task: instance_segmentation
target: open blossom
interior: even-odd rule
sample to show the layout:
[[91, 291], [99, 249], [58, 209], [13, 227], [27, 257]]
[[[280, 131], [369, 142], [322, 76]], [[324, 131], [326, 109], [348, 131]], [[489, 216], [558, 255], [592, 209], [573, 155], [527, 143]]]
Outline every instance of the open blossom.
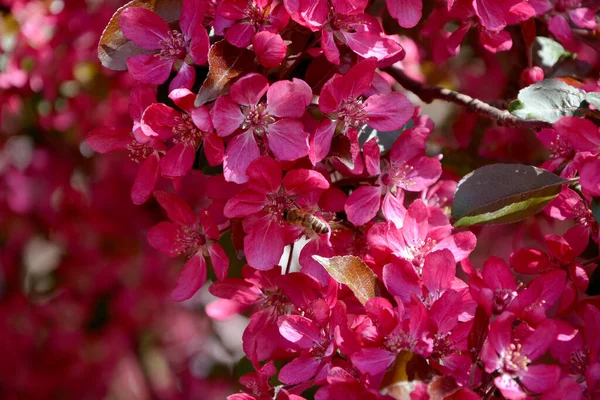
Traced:
[[305, 206], [314, 198], [314, 193], [329, 188], [329, 182], [317, 171], [302, 169], [290, 170], [282, 179], [283, 171], [280, 163], [266, 156], [262, 156], [251, 163], [248, 168], [249, 188], [244, 190], [229, 200], [225, 207], [225, 215], [230, 218], [244, 218], [243, 225], [246, 235], [244, 239], [244, 252], [250, 266], [263, 270], [271, 269], [278, 263], [283, 251], [284, 247], [298, 236], [298, 230], [284, 221], [283, 213], [286, 209]]
[[338, 123], [344, 127], [344, 131], [350, 127], [361, 128], [366, 124], [375, 129], [383, 131], [390, 131], [401, 128], [414, 115], [414, 107], [404, 95], [399, 93], [375, 94], [364, 99], [362, 96], [370, 87], [374, 77], [377, 62], [375, 58], [370, 58], [356, 64], [344, 75], [336, 74], [323, 86], [319, 100], [319, 109], [328, 116], [319, 126], [311, 139], [311, 149], [310, 158], [314, 165], [327, 156], [331, 148], [331, 143]]
[[[291, 81], [279, 81], [270, 86], [265, 77], [255, 72], [244, 76], [231, 86], [230, 95], [219, 97], [215, 103], [212, 112], [213, 123], [219, 137], [227, 137], [236, 133], [227, 143], [223, 168], [226, 179], [238, 183], [245, 183], [248, 179], [246, 172], [248, 165], [262, 154], [272, 155], [279, 160], [295, 160], [308, 154], [308, 135], [304, 130], [303, 124], [299, 121], [312, 99], [312, 89], [303, 81], [295, 78]], [[261, 101], [266, 93], [266, 102]]]
[[141, 123], [143, 132], [146, 136], [159, 138], [163, 143], [171, 139], [173, 145], [161, 159], [160, 166], [162, 176], [169, 177], [181, 177], [186, 175], [191, 169], [195, 159], [197, 149], [202, 145], [207, 159], [210, 165], [218, 165], [222, 162], [224, 147], [222, 139], [213, 132], [213, 128], [208, 109], [204, 106], [195, 108], [193, 104], [196, 96], [187, 89], [176, 89], [170, 93], [169, 97], [183, 112], [178, 111], [162, 103], [155, 103], [149, 106], [144, 112]]
[[475, 274], [471, 274], [469, 278], [469, 286], [471, 295], [476, 302], [484, 309], [488, 316], [502, 314], [517, 295], [517, 284], [514, 276], [504, 260], [496, 256], [492, 256], [485, 261], [480, 275]]
[[434, 225], [429, 222], [429, 213], [426, 205], [420, 200], [415, 200], [408, 209], [404, 219], [403, 226], [399, 228], [391, 222], [384, 224], [377, 224], [370, 229], [368, 235], [368, 241], [376, 256], [389, 260], [394, 257], [406, 260], [412, 264], [416, 272], [420, 274], [424, 265], [425, 257], [430, 253], [437, 250], [446, 249], [450, 250], [454, 258], [458, 262], [466, 258], [475, 247], [476, 239], [473, 233], [467, 231], [451, 234], [452, 228], [447, 220], [440, 225]]
[[403, 204], [403, 191], [422, 192], [437, 181], [441, 174], [441, 164], [438, 159], [425, 156], [425, 143], [429, 132], [427, 128], [419, 127], [404, 131], [391, 148], [389, 159], [380, 161], [380, 151], [375, 139], [370, 140], [363, 148], [367, 161], [366, 166], [371, 175], [377, 175], [379, 185], [371, 186], [361, 186], [350, 195], [346, 203], [345, 208], [349, 221], [358, 226], [369, 222], [379, 212], [380, 204], [383, 213], [387, 220], [394, 222], [397, 226], [401, 226], [406, 210]]
[[161, 157], [167, 149], [166, 145], [158, 139], [146, 136], [141, 129], [142, 112], [156, 97], [156, 88], [150, 85], [136, 84], [131, 92], [129, 110], [130, 115], [133, 121], [133, 126], [131, 130], [118, 128], [98, 128], [91, 131], [86, 137], [86, 142], [93, 150], [103, 154], [116, 151], [127, 151], [130, 159], [140, 165], [136, 178], [131, 189], [131, 198], [134, 204], [142, 204], [148, 200], [152, 193], [160, 176], [159, 163]]
[[119, 17], [120, 26], [125, 37], [149, 53], [135, 55], [127, 59], [128, 70], [135, 79], [145, 83], [158, 84], [164, 83], [168, 78], [174, 66], [178, 69], [178, 76], [171, 82], [171, 89], [193, 84], [195, 77], [195, 70], [191, 65], [202, 65], [206, 63], [210, 44], [207, 32], [202, 24], [204, 16], [206, 2], [202, 0], [184, 0], [179, 23], [181, 30], [174, 30], [170, 28], [168, 23], [157, 14], [144, 8], [130, 7], [122, 11]]
[[260, 1], [248, 0], [224, 0], [217, 6], [217, 14], [231, 25], [225, 29], [225, 39], [230, 43], [238, 47], [246, 47], [251, 44], [253, 37], [259, 32], [267, 31], [276, 34], [284, 29], [288, 25], [289, 17], [281, 1], [275, 0]]
[[173, 290], [172, 296], [175, 301], [182, 301], [191, 298], [205, 282], [207, 275], [207, 269], [205, 257], [209, 256], [217, 279], [223, 280], [227, 274], [229, 263], [228, 256], [218, 242], [220, 232], [212, 217], [207, 211], [203, 211], [197, 216], [187, 203], [171, 193], [158, 191], [153, 194], [161, 206], [167, 213], [171, 221], [164, 221], [152, 227], [148, 233], [148, 241], [151, 246], [171, 257], [175, 257], [182, 254], [189, 258], [179, 276], [176, 286]]
[[521, 385], [530, 393], [540, 394], [553, 387], [558, 381], [560, 374], [560, 368], [555, 365], [532, 364], [535, 360], [544, 355], [555, 338], [556, 329], [552, 322], [548, 321], [534, 330], [522, 324], [514, 328], [512, 323], [516, 320], [514, 314], [504, 313], [497, 318], [491, 325], [487, 340], [482, 350], [482, 357], [486, 372], [491, 373], [495, 372], [499, 374], [494, 380], [495, 385], [507, 399], [522, 399], [527, 396]]

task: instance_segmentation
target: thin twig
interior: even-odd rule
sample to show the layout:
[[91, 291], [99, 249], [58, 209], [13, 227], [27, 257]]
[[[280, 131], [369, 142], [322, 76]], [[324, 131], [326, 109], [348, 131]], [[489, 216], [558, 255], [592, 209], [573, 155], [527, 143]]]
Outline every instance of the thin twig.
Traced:
[[499, 109], [478, 99], [473, 98], [465, 94], [448, 89], [436, 86], [430, 86], [419, 82], [407, 76], [401, 68], [397, 67], [390, 67], [383, 70], [394, 78], [399, 84], [416, 95], [424, 102], [429, 103], [436, 99], [444, 100], [467, 107], [469, 111], [477, 113], [496, 121], [500, 125], [511, 127], [518, 127], [536, 129], [550, 128], [552, 125], [548, 122], [537, 120], [525, 120], [517, 117], [504, 110]]
[[294, 243], [293, 241], [290, 245], [290, 247], [288, 259], [286, 267], [284, 273], [284, 275], [288, 273], [289, 272], [292, 260], [294, 248]]

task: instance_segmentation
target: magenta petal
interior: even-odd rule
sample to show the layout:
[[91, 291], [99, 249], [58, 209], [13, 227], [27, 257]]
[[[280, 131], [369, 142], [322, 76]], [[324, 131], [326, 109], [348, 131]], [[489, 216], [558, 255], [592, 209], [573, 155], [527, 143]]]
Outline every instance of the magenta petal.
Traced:
[[289, 385], [298, 384], [306, 382], [316, 374], [319, 367], [320, 363], [316, 358], [308, 356], [301, 356], [282, 367], [277, 378], [282, 382]]
[[247, 174], [250, 179], [249, 185], [251, 189], [261, 193], [265, 193], [268, 194], [277, 192], [281, 185], [283, 171], [280, 163], [267, 156], [261, 156], [252, 162], [247, 169]]
[[339, 83], [341, 86], [339, 89], [339, 99], [353, 99], [358, 97], [366, 91], [370, 86], [375, 72], [377, 61], [375, 58], [370, 58], [362, 61], [356, 64], [344, 75]]
[[213, 125], [219, 136], [224, 137], [233, 133], [241, 125], [245, 118], [238, 105], [238, 104], [233, 101], [230, 96], [221, 96], [215, 102], [211, 111]]
[[350, 195], [344, 208], [350, 222], [356, 226], [360, 226], [365, 224], [375, 217], [380, 208], [381, 194], [381, 187], [377, 186], [361, 186], [353, 192]]
[[224, 215], [228, 218], [238, 218], [247, 216], [258, 212], [263, 209], [263, 208], [267, 202], [267, 198], [264, 193], [259, 193], [249, 189], [246, 189], [228, 200], [224, 208]]
[[160, 251], [170, 257], [175, 257], [179, 255], [176, 247], [177, 237], [179, 229], [179, 225], [168, 221], [162, 221], [151, 228], [147, 234], [147, 240], [151, 247]]
[[288, 161], [295, 160], [303, 157], [308, 154], [309, 145], [308, 141], [309, 135], [303, 129], [303, 125], [298, 121], [284, 118], [268, 126], [268, 139], [269, 147], [277, 159]]
[[198, 30], [204, 29], [202, 25], [205, 15], [206, 1], [202, 0], [183, 0], [183, 4], [179, 21], [180, 26], [185, 37], [189, 39], [194, 37]]
[[442, 171], [442, 167], [440, 162], [438, 159], [430, 157], [421, 157], [415, 160], [412, 160], [409, 164], [412, 169], [405, 179], [398, 184], [398, 186], [405, 190], [413, 192], [420, 192], [427, 189], [437, 181], [441, 175]]
[[585, 29], [595, 30], [597, 26], [596, 19], [596, 10], [593, 8], [575, 8], [577, 9], [570, 10], [569, 13], [570, 18], [573, 23], [574, 24], [579, 27]]
[[427, 255], [425, 258], [422, 274], [423, 283], [430, 293], [440, 293], [449, 288], [455, 277], [456, 271], [456, 263], [452, 254], [449, 250], [445, 249], [440, 251], [435, 251]]
[[521, 383], [532, 393], [543, 393], [548, 390], [553, 388], [558, 382], [560, 375], [560, 367], [557, 365], [529, 365], [527, 371], [520, 379]]
[[210, 46], [210, 41], [206, 31], [203, 27], [197, 30], [199, 31], [192, 37], [190, 44], [188, 53], [191, 57], [195, 65], [205, 65], [208, 60], [208, 54]]
[[122, 129], [107, 127], [105, 128], [98, 128], [90, 131], [85, 140], [90, 147], [95, 151], [102, 154], [114, 151], [122, 150], [126, 150], [127, 146], [131, 143], [133, 139], [130, 134], [130, 131], [126, 129]]
[[140, 166], [135, 180], [131, 189], [131, 198], [133, 203], [137, 205], [143, 204], [150, 196], [159, 178], [159, 160], [160, 158], [157, 152], [153, 152]]
[[509, 33], [506, 31], [495, 32], [486, 30], [480, 30], [479, 38], [481, 43], [485, 49], [493, 53], [509, 50], [512, 46], [512, 39]]
[[400, 26], [404, 28], [411, 28], [417, 25], [421, 18], [422, 14], [422, 0], [387, 0], [386, 2], [388, 10], [391, 16], [397, 20]]
[[367, 141], [363, 146], [363, 153], [365, 161], [365, 165], [366, 169], [370, 176], [375, 176], [381, 174], [380, 163], [380, 149], [376, 138], [375, 137]]
[[293, 81], [279, 81], [274, 83], [267, 91], [267, 112], [272, 115], [279, 117], [299, 118], [303, 115], [306, 108], [312, 101], [312, 91], [309, 85], [303, 80], [294, 78]]
[[283, 184], [287, 195], [301, 195], [312, 191], [321, 189], [323, 190], [329, 188], [329, 183], [321, 173], [317, 171], [304, 169], [296, 169], [288, 172], [283, 179]]
[[365, 12], [364, 11], [368, 4], [368, 0], [332, 0], [331, 3], [336, 11], [341, 14], [346, 14], [348, 15]]
[[405, 216], [404, 223], [402, 229], [402, 234], [405, 241], [408, 246], [413, 246], [418, 247], [422, 241], [426, 238], [429, 228], [427, 220], [428, 216], [427, 207], [424, 202], [420, 200], [415, 200], [409, 207]]
[[311, 348], [315, 342], [319, 342], [320, 338], [320, 332], [316, 323], [310, 319], [303, 316], [295, 315], [289, 315], [281, 318], [278, 323], [280, 334], [288, 341], [295, 344], [300, 348], [305, 349]]
[[206, 106], [202, 106], [197, 108], [192, 108], [190, 114], [195, 125], [202, 131], [206, 133], [213, 131], [213, 126], [209, 111]]
[[172, 193], [161, 191], [154, 192], [154, 196], [163, 209], [166, 211], [170, 220], [184, 226], [193, 226], [196, 222], [196, 216], [190, 206], [183, 200]]
[[382, 212], [386, 219], [394, 223], [398, 227], [402, 227], [404, 219], [406, 213], [406, 209], [403, 204], [404, 196], [402, 191], [398, 191], [396, 195], [392, 194], [391, 191], [387, 190], [385, 195], [381, 206]]
[[177, 143], [174, 147], [167, 152], [166, 155], [161, 158], [160, 165], [161, 175], [168, 178], [183, 177], [191, 170], [195, 159], [195, 154], [196, 152], [194, 147], [183, 143]]
[[227, 275], [229, 264], [229, 259], [227, 255], [219, 243], [214, 243], [208, 246], [208, 250], [211, 261], [212, 266], [216, 276], [218, 280], [223, 280]]
[[253, 39], [252, 38], [253, 49], [258, 58], [260, 64], [267, 68], [274, 68], [280, 65], [285, 58], [287, 50], [287, 46], [279, 34], [266, 31], [262, 31], [255, 35]]
[[507, 399], [512, 400], [518, 400], [527, 398], [527, 396], [522, 390], [517, 382], [507, 374], [503, 374], [495, 378], [494, 382], [496, 386], [501, 392], [503, 396]]
[[386, 264], [383, 269], [382, 275], [385, 286], [393, 296], [397, 296], [401, 298], [404, 303], [410, 301], [411, 294], [420, 295], [422, 291], [419, 277], [416, 273], [412, 264], [405, 260], [400, 259], [391, 264]]
[[371, 376], [376, 376], [385, 372], [395, 359], [396, 355], [387, 350], [380, 348], [364, 348], [351, 355], [352, 364], [363, 374], [368, 374]]
[[161, 84], [165, 82], [169, 76], [174, 62], [172, 59], [161, 59], [153, 54], [140, 54], [128, 58], [126, 62], [128, 67], [129, 72], [133, 78], [141, 82], [151, 84]]
[[138, 46], [147, 50], [157, 50], [162, 48], [160, 41], [168, 38], [169, 27], [166, 21], [164, 20], [154, 12], [144, 8], [135, 7], [131, 7], [122, 11], [119, 17], [119, 22], [121, 30], [126, 38], [132, 41]]
[[473, 0], [473, 6], [482, 26], [491, 31], [499, 31], [505, 27], [507, 23], [505, 17], [506, 11], [504, 10], [505, 4], [504, 2], [495, 0]]
[[184, 62], [181, 66], [177, 74], [173, 80], [169, 84], [169, 90], [170, 94], [173, 90], [184, 88], [190, 90], [195, 82], [196, 75], [195, 68], [191, 66]]
[[322, 31], [321, 47], [326, 58], [329, 62], [333, 64], [338, 65], [340, 61], [340, 52], [335, 41], [333, 32], [331, 27], [324, 27]]
[[414, 113], [414, 107], [410, 101], [402, 93], [389, 93], [391, 94], [376, 95], [370, 96], [365, 102], [365, 111], [368, 116], [368, 125], [378, 130], [387, 131], [392, 131], [400, 128], [409, 121]]
[[277, 265], [283, 253], [285, 244], [283, 231], [278, 220], [275, 219], [268, 215], [254, 225], [252, 230], [248, 233], [244, 239], [244, 251], [248, 264], [253, 267], [260, 270], [267, 270], [271, 269]]
[[352, 33], [344, 31], [342, 33], [350, 49], [360, 56], [366, 58], [375, 57], [378, 62], [378, 67], [382, 67], [389, 66], [402, 59], [405, 55], [403, 48], [394, 40], [380, 33], [369, 30], [365, 28]]
[[460, 232], [444, 239], [435, 247], [436, 250], [449, 249], [453, 254], [456, 261], [459, 262], [466, 258], [474, 249], [476, 245], [477, 240], [475, 236], [472, 232], [467, 231], [465, 232]]
[[171, 138], [175, 134], [174, 129], [179, 123], [181, 116], [180, 112], [162, 103], [155, 103], [146, 108], [142, 116], [141, 123], [141, 129], [146, 136], [155, 137], [163, 141]]
[[329, 153], [333, 136], [335, 132], [336, 122], [325, 117], [319, 124], [314, 134], [309, 139], [310, 146], [309, 153], [309, 158], [312, 164], [314, 165], [324, 159]]
[[234, 25], [227, 29], [225, 36], [226, 40], [230, 43], [237, 47], [244, 48], [251, 44], [253, 36], [256, 32], [253, 24], [249, 22], [239, 22], [234, 24]]
[[186, 300], [192, 297], [200, 288], [206, 280], [207, 275], [206, 262], [200, 251], [187, 261], [179, 275], [176, 285], [171, 293], [171, 297], [173, 300], [178, 302]]
[[260, 151], [254, 137], [253, 132], [245, 132], [235, 137], [227, 146], [223, 163], [223, 168], [225, 179], [230, 182], [241, 183], [245, 183], [248, 179], [246, 172], [249, 164], [254, 160], [260, 156]]
[[208, 162], [210, 166], [215, 166], [219, 165], [223, 162], [224, 156], [224, 146], [223, 139], [215, 134], [211, 134], [204, 137], [204, 152]]
[[230, 91], [230, 95], [233, 102], [243, 105], [249, 106], [253, 106], [257, 104], [265, 94], [269, 88], [268, 80], [264, 76], [257, 73], [251, 73], [242, 77], [231, 86]]

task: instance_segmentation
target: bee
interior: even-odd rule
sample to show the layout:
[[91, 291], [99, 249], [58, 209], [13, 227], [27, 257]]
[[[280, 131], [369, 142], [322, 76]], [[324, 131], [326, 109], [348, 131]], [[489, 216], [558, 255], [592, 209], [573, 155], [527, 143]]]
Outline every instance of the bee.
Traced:
[[319, 234], [326, 234], [329, 232], [329, 228], [328, 224], [308, 211], [298, 208], [289, 208], [284, 210], [283, 216], [288, 224], [304, 229], [305, 231], [312, 232]]

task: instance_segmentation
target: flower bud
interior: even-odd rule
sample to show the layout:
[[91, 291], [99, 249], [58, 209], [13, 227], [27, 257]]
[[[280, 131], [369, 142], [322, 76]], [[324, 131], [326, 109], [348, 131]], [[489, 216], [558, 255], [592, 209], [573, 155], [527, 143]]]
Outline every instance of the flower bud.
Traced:
[[526, 87], [536, 82], [544, 79], [544, 74], [543, 70], [539, 67], [536, 66], [534, 67], [524, 69], [521, 75], [521, 80]]

